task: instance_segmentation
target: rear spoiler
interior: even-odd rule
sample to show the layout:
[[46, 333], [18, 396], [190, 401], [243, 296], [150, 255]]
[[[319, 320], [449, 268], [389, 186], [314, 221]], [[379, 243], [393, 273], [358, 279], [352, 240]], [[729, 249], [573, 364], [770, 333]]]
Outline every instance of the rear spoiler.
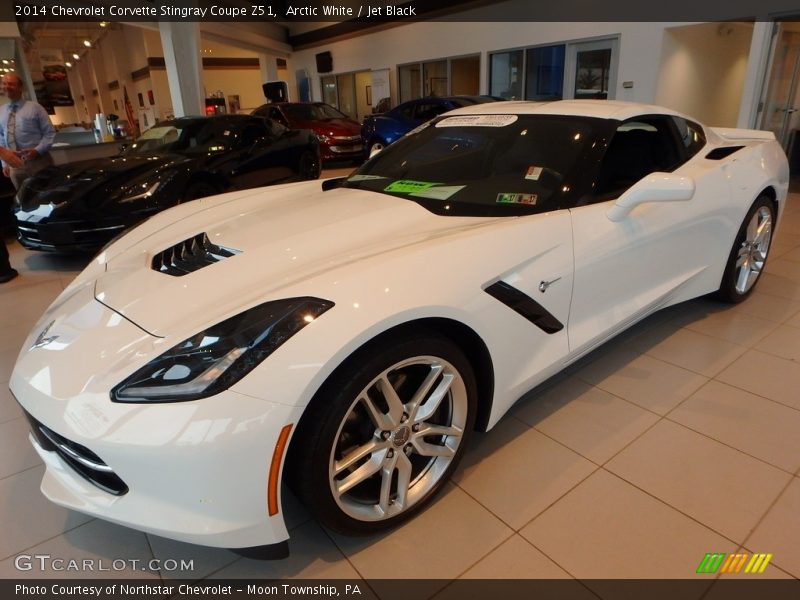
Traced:
[[749, 129], [725, 128], [712, 127], [711, 130], [718, 135], [727, 141], [743, 141], [747, 140], [760, 141], [772, 141], [776, 139], [774, 133], [771, 131]]

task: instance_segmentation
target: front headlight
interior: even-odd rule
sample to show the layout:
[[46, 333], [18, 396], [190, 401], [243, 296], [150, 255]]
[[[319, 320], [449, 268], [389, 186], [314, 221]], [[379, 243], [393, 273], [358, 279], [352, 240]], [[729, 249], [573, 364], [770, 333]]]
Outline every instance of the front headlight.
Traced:
[[125, 196], [121, 197], [118, 201], [121, 203], [126, 203], [138, 200], [145, 200], [150, 198], [154, 194], [161, 184], [161, 180], [149, 185], [146, 183], [130, 188]]
[[310, 297], [303, 297], [268, 302], [254, 307], [190, 337], [153, 360], [111, 390], [111, 401], [132, 403], [155, 402], [175, 402], [201, 399], [214, 395], [230, 387], [252, 370], [274, 351], [301, 329], [334, 306], [333, 302]]

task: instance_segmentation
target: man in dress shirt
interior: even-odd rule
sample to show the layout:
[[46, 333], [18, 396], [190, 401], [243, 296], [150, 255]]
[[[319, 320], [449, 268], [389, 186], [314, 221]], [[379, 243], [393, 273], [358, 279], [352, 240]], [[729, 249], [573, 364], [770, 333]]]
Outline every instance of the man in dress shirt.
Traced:
[[[14, 73], [3, 76], [3, 88], [10, 102], [0, 107], [0, 158], [5, 176], [10, 177], [17, 190], [26, 178], [46, 167], [53, 164], [49, 153], [55, 134], [55, 130], [44, 108], [35, 102], [22, 99], [22, 80]], [[17, 271], [11, 267], [5, 241], [0, 238], [0, 284], [6, 283], [18, 275]]]
[[3, 174], [10, 177], [16, 189], [20, 187], [26, 178], [53, 164], [49, 152], [55, 136], [55, 130], [45, 110], [40, 104], [22, 98], [23, 85], [19, 76], [13, 73], [3, 75], [3, 88], [10, 102], [0, 107], [0, 145], [15, 152], [25, 163], [17, 169], [3, 161]]

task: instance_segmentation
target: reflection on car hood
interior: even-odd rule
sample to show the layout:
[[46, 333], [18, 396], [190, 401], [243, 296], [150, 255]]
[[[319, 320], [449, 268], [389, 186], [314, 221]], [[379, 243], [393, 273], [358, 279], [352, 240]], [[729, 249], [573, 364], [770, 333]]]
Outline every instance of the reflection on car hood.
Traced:
[[30, 178], [21, 194], [20, 203], [23, 210], [31, 210], [36, 206], [50, 204], [58, 205], [80, 199], [89, 199], [93, 197], [104, 201], [119, 193], [120, 189], [137, 177], [185, 162], [187, 158], [177, 155], [124, 155], [119, 157], [80, 161], [46, 169]]
[[[225, 202], [225, 196], [201, 201], [207, 208], [189, 213], [182, 207], [162, 213], [161, 217], [176, 215], [174, 223], [150, 235], [109, 260], [106, 273], [97, 280], [96, 295], [99, 300], [154, 335], [165, 336], [170, 330], [187, 324], [203, 324], [211, 306], [215, 313], [231, 311], [304, 281], [310, 282], [306, 294], [317, 293], [312, 286], [314, 279], [371, 257], [425, 243], [449, 234], [497, 220], [490, 218], [438, 217], [413, 202], [362, 190], [337, 189], [322, 193], [318, 181], [269, 189]], [[237, 254], [178, 278], [151, 268], [153, 257], [171, 246], [205, 232], [213, 244], [237, 250]]]

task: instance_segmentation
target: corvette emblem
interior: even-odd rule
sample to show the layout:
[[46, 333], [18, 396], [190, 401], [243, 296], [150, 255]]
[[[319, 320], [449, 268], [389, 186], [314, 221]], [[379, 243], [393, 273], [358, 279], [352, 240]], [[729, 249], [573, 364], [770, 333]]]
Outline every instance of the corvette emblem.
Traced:
[[30, 348], [31, 350], [43, 347], [50, 343], [59, 337], [58, 335], [47, 337], [47, 333], [53, 325], [55, 321], [53, 320], [40, 332], [36, 339], [34, 343]]

